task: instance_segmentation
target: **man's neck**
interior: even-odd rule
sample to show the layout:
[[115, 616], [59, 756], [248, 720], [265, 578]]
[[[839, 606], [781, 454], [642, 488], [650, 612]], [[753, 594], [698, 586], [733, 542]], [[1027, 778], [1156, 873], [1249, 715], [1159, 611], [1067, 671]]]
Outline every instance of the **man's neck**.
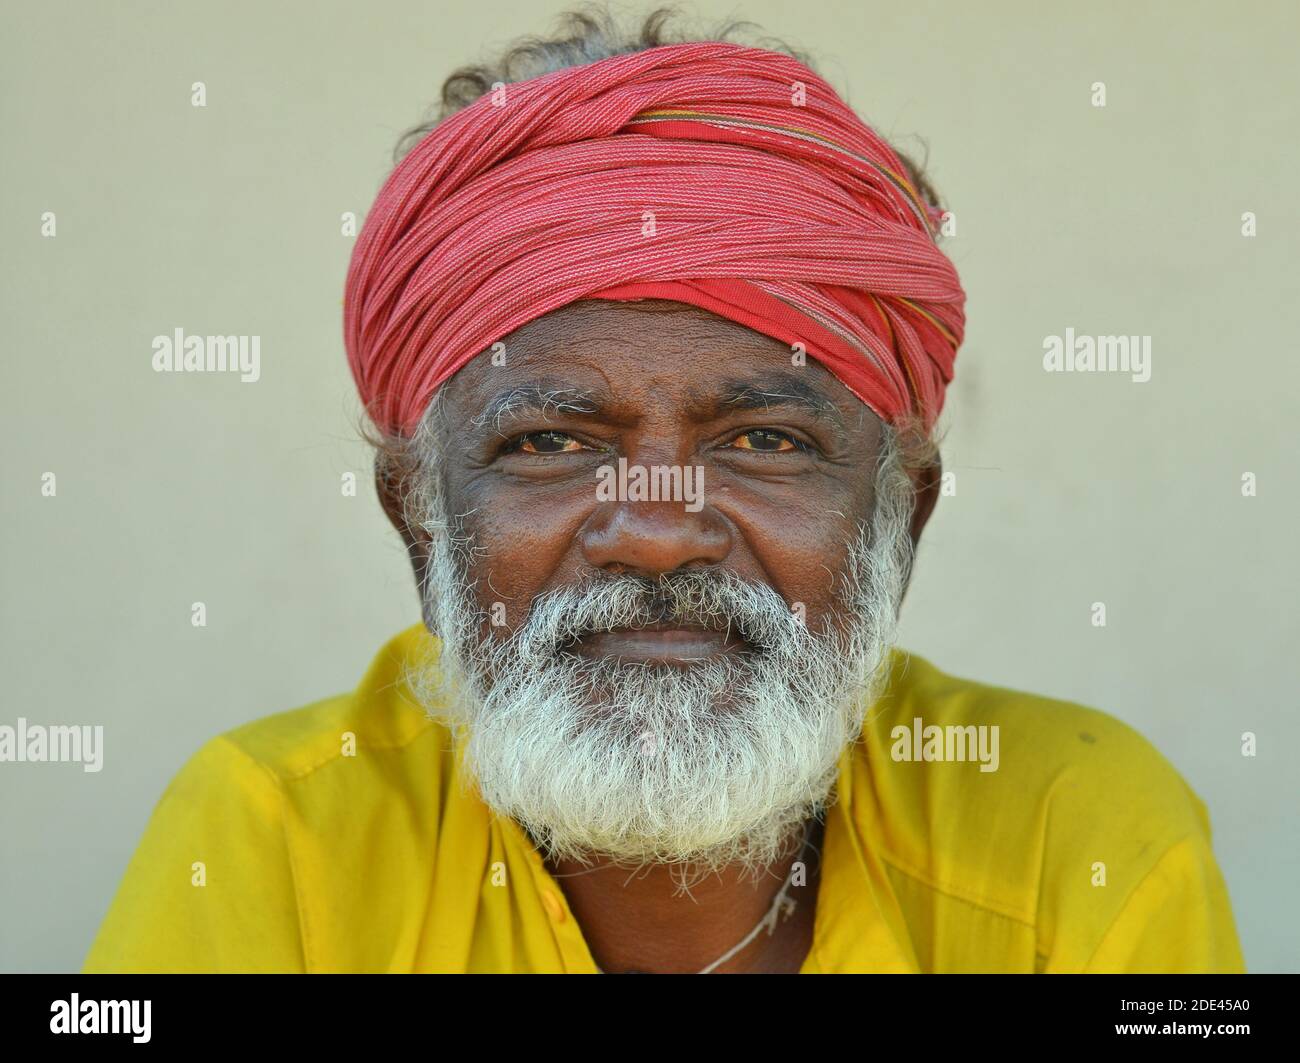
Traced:
[[682, 889], [682, 868], [659, 863], [638, 869], [608, 865], [596, 858], [590, 865], [564, 860], [546, 865], [564, 891], [597, 965], [604, 972], [696, 973], [709, 966], [744, 940], [768, 913], [787, 879], [792, 879], [785, 896], [796, 904], [788, 916], [778, 913], [774, 932], [760, 931], [750, 943], [716, 969], [720, 973], [798, 973], [811, 945], [820, 867], [822, 822], [812, 821], [805, 849], [801, 829], [786, 855], [757, 876], [735, 864]]

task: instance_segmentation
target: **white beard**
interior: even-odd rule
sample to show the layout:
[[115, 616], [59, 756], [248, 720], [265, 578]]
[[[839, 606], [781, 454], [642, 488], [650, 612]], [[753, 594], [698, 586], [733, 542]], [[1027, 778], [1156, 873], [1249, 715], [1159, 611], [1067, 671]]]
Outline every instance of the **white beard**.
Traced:
[[[878, 694], [910, 565], [911, 486], [896, 461], [881, 467], [871, 533], [863, 526], [848, 550], [839, 595], [839, 630], [818, 635], [805, 626], [771, 587], [746, 583], [723, 569], [671, 572], [659, 580], [593, 573], [589, 582], [538, 596], [522, 626], [507, 637], [482, 638], [486, 616], [475, 601], [466, 575], [470, 539], [448, 527], [437, 490], [428, 491], [425, 526], [433, 533], [425, 605], [426, 620], [442, 639], [441, 659], [413, 670], [407, 681], [429, 711], [466, 733], [465, 765], [489, 808], [520, 823], [549, 857], [586, 861], [596, 854], [619, 864], [667, 863], [706, 874], [734, 864], [755, 875], [782, 856], [804, 822], [824, 808], [835, 782], [840, 753], [859, 736], [865, 713]], [[727, 621], [760, 652], [721, 656], [685, 667], [588, 659], [561, 650], [580, 634], [653, 622], [655, 606], [684, 621]]]

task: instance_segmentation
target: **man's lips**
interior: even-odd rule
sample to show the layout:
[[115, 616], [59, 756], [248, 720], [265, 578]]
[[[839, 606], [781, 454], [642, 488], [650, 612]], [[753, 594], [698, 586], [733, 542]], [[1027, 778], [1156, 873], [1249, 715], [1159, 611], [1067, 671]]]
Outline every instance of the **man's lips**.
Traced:
[[621, 628], [606, 632], [593, 632], [582, 636], [568, 647], [569, 652], [592, 658], [613, 657], [642, 662], [687, 663], [722, 655], [746, 652], [753, 649], [733, 627], [730, 631], [687, 625], [674, 626], [670, 623], [636, 628]]

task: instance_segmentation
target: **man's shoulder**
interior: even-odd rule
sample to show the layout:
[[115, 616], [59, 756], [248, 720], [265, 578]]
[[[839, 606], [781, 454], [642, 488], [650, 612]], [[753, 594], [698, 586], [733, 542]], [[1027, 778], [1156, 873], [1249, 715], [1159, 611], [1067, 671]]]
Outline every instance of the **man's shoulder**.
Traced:
[[1170, 848], [1190, 837], [1209, 839], [1209, 820], [1202, 802], [1163, 755], [1134, 728], [1107, 713], [1075, 703], [948, 675], [922, 658], [899, 651], [894, 657], [885, 693], [869, 713], [858, 763], [871, 799], [868, 804], [889, 856], [901, 870], [964, 895], [963, 899], [1029, 922], [1040, 922], [1043, 895], [1071, 881], [1087, 885], [1096, 865], [1106, 865], [1121, 888], [1137, 884]]
[[[385, 970], [408, 915], [421, 911], [452, 773], [450, 732], [428, 715], [406, 679], [438, 645], [413, 627], [385, 643], [354, 692], [260, 718], [211, 738], [177, 771], [156, 806], [86, 964], [86, 970], [194, 971]], [[212, 876], [201, 891], [177, 867]]]
[[[283, 786], [306, 781], [335, 765], [386, 764], [410, 755], [426, 755], [428, 748], [449, 749], [452, 742], [448, 729], [427, 712], [408, 684], [409, 670], [424, 663], [426, 654], [437, 652], [438, 642], [417, 624], [388, 640], [376, 655], [359, 685], [351, 692], [322, 699], [297, 708], [263, 716], [213, 737], [195, 756], [194, 761], [254, 768]], [[359, 780], [366, 777], [366, 772], [356, 772]]]
[[1133, 727], [1109, 713], [1079, 703], [948, 674], [918, 655], [897, 651], [893, 657], [885, 692], [868, 716], [868, 728], [875, 736], [905, 726], [913, 730], [932, 725], [943, 729], [946, 757], [948, 734], [959, 727], [969, 739], [969, 727], [990, 729], [985, 743], [992, 742], [992, 728], [998, 728], [998, 764], [989, 766], [983, 774], [1011, 773], [1021, 787], [1053, 783], [1064, 769], [1079, 768], [1082, 775], [1099, 779], [1105, 775], [1128, 776], [1136, 769], [1149, 781], [1184, 786], [1180, 776], [1151, 743]]

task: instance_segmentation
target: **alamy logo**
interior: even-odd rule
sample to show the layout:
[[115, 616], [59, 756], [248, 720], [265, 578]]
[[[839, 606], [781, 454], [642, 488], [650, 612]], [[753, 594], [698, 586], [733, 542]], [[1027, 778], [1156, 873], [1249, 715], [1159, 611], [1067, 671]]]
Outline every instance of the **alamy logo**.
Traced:
[[260, 336], [185, 335], [183, 329], [177, 328], [171, 336], [159, 335], [152, 340], [152, 367], [157, 372], [239, 372], [241, 382], [256, 382], [260, 377]]
[[19, 717], [16, 726], [0, 725], [0, 762], [59, 762], [82, 763], [84, 772], [98, 773], [103, 767], [103, 726], [77, 726], [29, 724], [25, 717]]
[[617, 467], [603, 464], [597, 471], [597, 500], [601, 502], [612, 501], [676, 501], [685, 503], [685, 510], [698, 513], [703, 507], [703, 466], [654, 466], [628, 465], [626, 458], [620, 458]]
[[1064, 336], [1048, 335], [1043, 342], [1043, 367], [1046, 372], [1130, 372], [1134, 382], [1147, 382], [1151, 375], [1151, 336], [1076, 336], [1072, 328], [1066, 328]]
[[914, 717], [911, 727], [901, 723], [891, 729], [890, 736], [895, 741], [891, 749], [891, 758], [897, 762], [979, 762], [981, 772], [996, 772], [1000, 762], [998, 725], [950, 725], [942, 727], [935, 725], [924, 725], [921, 717]]
[[134, 1043], [148, 1043], [151, 1037], [151, 1000], [81, 1000], [78, 993], [72, 993], [70, 1000], [57, 1000], [51, 1003], [50, 1031], [55, 1034], [131, 1034]]

